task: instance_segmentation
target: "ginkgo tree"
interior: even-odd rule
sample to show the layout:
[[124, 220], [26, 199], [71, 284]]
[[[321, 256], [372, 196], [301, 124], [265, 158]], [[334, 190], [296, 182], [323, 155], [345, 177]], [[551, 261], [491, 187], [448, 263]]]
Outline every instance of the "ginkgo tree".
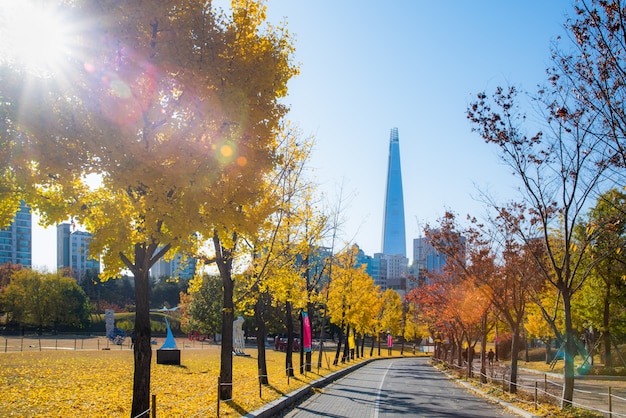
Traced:
[[[327, 301], [327, 312], [331, 322], [339, 327], [339, 338], [334, 363], [338, 365], [344, 336], [349, 336], [350, 330], [357, 326], [363, 329], [367, 328], [362, 322], [365, 318], [369, 318], [369, 314], [363, 315], [362, 309], [370, 309], [364, 305], [372, 300], [371, 295], [379, 290], [374, 285], [373, 279], [365, 271], [365, 265], [358, 265], [357, 261], [358, 247], [354, 244], [341, 252], [334, 258], [331, 279], [326, 291], [328, 292]], [[343, 350], [342, 362], [347, 360], [348, 347]]]
[[[89, 252], [103, 255], [104, 277], [117, 277], [126, 268], [135, 278], [136, 307], [132, 417], [149, 410], [151, 348], [148, 294], [149, 268], [166, 254], [194, 252], [197, 244], [195, 237], [219, 238], [222, 232], [241, 228], [242, 210], [255, 203], [263, 192], [260, 177], [275, 165], [275, 137], [287, 108], [278, 100], [286, 94], [288, 80], [299, 71], [291, 59], [293, 51], [291, 37], [284, 28], [265, 25], [265, 7], [262, 1], [232, 1], [232, 15], [216, 11], [210, 2], [144, 0], [131, 3], [76, 1], [58, 6], [75, 21], [73, 49], [69, 50], [63, 66], [40, 77], [8, 62], [2, 62], [0, 92], [3, 123], [2, 137], [9, 136], [16, 145], [11, 148], [11, 167], [24, 199], [41, 213], [43, 224], [50, 225], [72, 216], [94, 235]], [[232, 315], [223, 317], [232, 324]]]
[[379, 315], [378, 313], [381, 331], [391, 337], [397, 336], [401, 334], [402, 328], [403, 306], [402, 299], [396, 291], [392, 289], [386, 289], [382, 295]]
[[265, 357], [265, 343], [266, 334], [265, 313], [271, 304], [284, 306], [286, 313], [285, 322], [288, 326], [288, 339], [286, 353], [286, 373], [293, 375], [292, 353], [293, 341], [293, 327], [292, 314], [294, 309], [305, 309], [309, 300], [304, 273], [305, 267], [301, 260], [305, 258], [314, 242], [309, 241], [310, 225], [309, 203], [312, 198], [311, 192], [312, 187], [306, 178], [306, 166], [312, 150], [312, 140], [303, 138], [299, 130], [286, 126], [280, 135], [279, 161], [274, 170], [266, 176], [265, 194], [262, 202], [248, 212], [258, 213], [257, 230], [243, 241], [241, 251], [248, 252], [251, 263], [238, 285], [239, 291], [242, 295], [237, 302], [244, 309], [253, 310], [257, 329], [258, 365], [261, 382], [268, 384], [267, 369]]

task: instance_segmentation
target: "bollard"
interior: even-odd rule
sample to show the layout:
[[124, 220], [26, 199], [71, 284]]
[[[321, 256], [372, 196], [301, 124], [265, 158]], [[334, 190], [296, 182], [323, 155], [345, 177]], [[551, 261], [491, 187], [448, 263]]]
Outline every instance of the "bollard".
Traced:
[[608, 390], [608, 403], [609, 417], [612, 417], [612, 397], [611, 388], [609, 385]]
[[157, 407], [156, 400], [156, 394], [153, 394], [152, 397], [152, 418], [156, 418], [156, 405]]
[[5, 353], [7, 352], [8, 348], [8, 340], [9, 339], [5, 338]]
[[537, 381], [535, 381], [534, 388], [534, 409], [537, 410], [538, 408], [538, 386]]

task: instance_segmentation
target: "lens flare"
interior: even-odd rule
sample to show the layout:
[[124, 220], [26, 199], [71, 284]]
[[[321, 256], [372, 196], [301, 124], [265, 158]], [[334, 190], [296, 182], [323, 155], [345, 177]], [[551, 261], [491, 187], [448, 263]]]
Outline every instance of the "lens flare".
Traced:
[[0, 4], [0, 64], [8, 64], [20, 67], [34, 74], [50, 76], [62, 70], [63, 63], [71, 52], [72, 34], [72, 25], [69, 21], [69, 17], [64, 14], [58, 2], [49, 1], [21, 0], [3, 0]]

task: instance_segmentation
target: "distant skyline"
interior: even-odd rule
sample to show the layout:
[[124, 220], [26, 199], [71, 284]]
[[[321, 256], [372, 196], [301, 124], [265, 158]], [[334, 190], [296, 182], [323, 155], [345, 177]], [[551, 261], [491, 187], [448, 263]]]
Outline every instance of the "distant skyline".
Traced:
[[[412, 256], [412, 240], [420, 236], [426, 223], [434, 224], [448, 208], [462, 216], [469, 213], [479, 218], [484, 212], [483, 204], [473, 198], [480, 190], [489, 190], [499, 201], [516, 197], [517, 183], [509, 171], [499, 163], [495, 147], [487, 145], [471, 129], [465, 115], [466, 108], [478, 92], [491, 92], [498, 86], [516, 85], [531, 92], [545, 82], [552, 41], [564, 34], [563, 26], [567, 17], [574, 15], [573, 0], [556, 0], [444, 2], [415, 0], [396, 0], [385, 3], [353, 0], [338, 1], [320, 0], [316, 1], [270, 0], [267, 4], [268, 21], [275, 24], [286, 19], [288, 29], [296, 38], [295, 60], [301, 64], [301, 74], [291, 81], [285, 102], [292, 108], [287, 118], [307, 136], [313, 136], [316, 143], [310, 165], [313, 176], [330, 207], [335, 207], [341, 189], [345, 200], [339, 247], [346, 243], [356, 243], [369, 255], [381, 251], [388, 142], [390, 129], [397, 127], [400, 135], [407, 246], [407, 255]], [[54, 269], [56, 264], [56, 230], [34, 226], [33, 267]]]

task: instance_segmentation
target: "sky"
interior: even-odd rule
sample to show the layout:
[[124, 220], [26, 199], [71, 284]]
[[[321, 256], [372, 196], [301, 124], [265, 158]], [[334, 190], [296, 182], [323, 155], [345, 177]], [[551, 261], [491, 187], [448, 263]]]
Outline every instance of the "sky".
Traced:
[[[341, 226], [338, 232], [339, 245], [356, 243], [369, 256], [381, 251], [384, 202], [390, 131], [396, 126], [399, 131], [408, 258], [412, 259], [413, 239], [421, 235], [425, 225], [434, 225], [447, 209], [463, 217], [467, 214], [479, 217], [485, 213], [485, 204], [477, 197], [485, 190], [500, 201], [516, 198], [518, 183], [509, 170], [499, 162], [496, 147], [483, 142], [466, 118], [466, 109], [479, 92], [493, 92], [496, 87], [514, 85], [531, 92], [545, 82], [551, 46], [563, 30], [566, 18], [574, 15], [573, 0], [499, 0], [449, 1], [397, 0], [378, 2], [367, 0], [268, 0], [268, 22], [276, 24], [284, 21], [295, 38], [295, 61], [300, 64], [301, 73], [290, 82], [288, 96], [283, 100], [291, 108], [288, 118], [304, 135], [314, 137], [315, 145], [309, 165], [313, 177], [329, 208], [336, 209], [341, 195]], [[54, 270], [56, 265], [56, 230], [33, 226], [33, 267]]]

